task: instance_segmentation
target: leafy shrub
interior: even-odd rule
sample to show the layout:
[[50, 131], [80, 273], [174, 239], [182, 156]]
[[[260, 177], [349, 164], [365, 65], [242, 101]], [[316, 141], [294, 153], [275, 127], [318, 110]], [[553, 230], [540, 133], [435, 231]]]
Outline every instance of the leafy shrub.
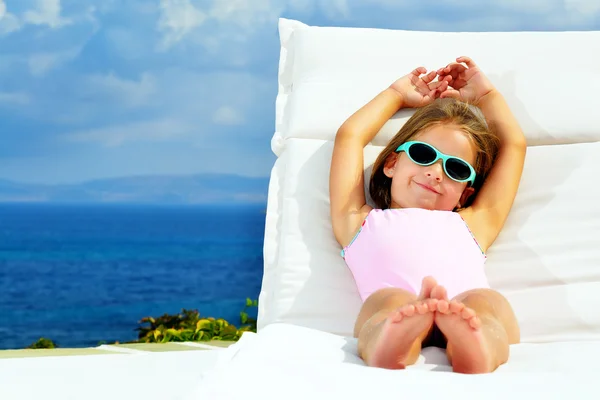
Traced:
[[257, 300], [246, 299], [246, 303], [244, 308], [240, 313], [240, 320], [242, 325], [238, 328], [234, 325], [223, 319], [217, 319], [210, 317], [200, 317], [198, 310], [192, 310], [182, 309], [181, 313], [174, 315], [164, 314], [158, 318], [148, 317], [142, 318], [139, 322], [137, 343], [162, 343], [169, 342], [202, 341], [220, 340], [227, 341], [237, 341], [245, 331], [256, 332], [256, 319], [250, 318], [247, 312], [248, 308], [258, 306]]
[[[258, 306], [258, 301], [247, 298], [244, 309], [240, 312], [240, 328], [223, 319], [217, 319], [210, 317], [201, 317], [197, 310], [182, 309], [181, 313], [173, 315], [165, 314], [157, 318], [149, 317], [142, 318], [138, 323], [138, 339], [127, 343], [154, 343], [221, 340], [226, 341], [238, 341], [244, 332], [256, 332], [256, 319], [249, 317], [248, 309]], [[59, 346], [51, 340], [46, 338], [41, 338], [26, 348], [31, 349], [53, 349]], [[102, 340], [98, 345], [107, 343]]]
[[45, 338], [42, 337], [35, 342], [26, 348], [29, 349], [53, 349], [59, 347], [52, 340]]

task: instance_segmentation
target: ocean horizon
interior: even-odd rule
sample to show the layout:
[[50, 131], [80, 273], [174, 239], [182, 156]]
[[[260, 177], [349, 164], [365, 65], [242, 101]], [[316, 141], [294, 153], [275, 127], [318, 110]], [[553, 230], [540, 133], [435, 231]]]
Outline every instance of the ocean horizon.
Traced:
[[197, 309], [201, 316], [223, 318], [239, 327], [239, 313], [244, 307], [246, 298], [257, 299], [262, 281], [265, 204], [229, 205], [73, 204], [30, 203], [0, 203], [0, 349], [23, 348], [44, 337], [55, 341], [59, 347], [88, 347], [103, 342], [128, 341], [137, 339], [138, 322], [142, 317], [177, 313], [184, 309]]

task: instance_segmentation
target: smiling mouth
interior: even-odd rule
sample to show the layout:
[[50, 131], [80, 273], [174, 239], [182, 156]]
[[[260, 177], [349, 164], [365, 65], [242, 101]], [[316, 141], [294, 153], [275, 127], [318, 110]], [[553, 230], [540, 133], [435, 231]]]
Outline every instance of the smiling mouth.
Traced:
[[434, 193], [437, 194], [441, 194], [435, 190], [431, 187], [427, 185], [422, 185], [424, 184], [417, 183], [417, 185], [424, 189]]

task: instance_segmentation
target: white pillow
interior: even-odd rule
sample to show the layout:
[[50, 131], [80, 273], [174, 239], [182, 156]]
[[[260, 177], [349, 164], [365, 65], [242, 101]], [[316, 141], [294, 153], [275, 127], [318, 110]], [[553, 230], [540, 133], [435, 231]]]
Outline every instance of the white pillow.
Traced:
[[[478, 33], [424, 32], [372, 29], [311, 27], [297, 21], [280, 19], [281, 52], [279, 68], [279, 90], [276, 103], [276, 131], [272, 141], [272, 150], [278, 155], [282, 153], [286, 138], [308, 138], [333, 140], [337, 130], [346, 118], [401, 76], [422, 65], [431, 70], [444, 66], [462, 55], [470, 56], [504, 95], [526, 134], [529, 145], [587, 142], [600, 140], [600, 113], [595, 111], [591, 105], [597, 103], [597, 95], [600, 91], [600, 80], [594, 78], [600, 74], [600, 52], [591, 50], [600, 40], [600, 32], [494, 32]], [[387, 123], [372, 143], [384, 146], [412, 114], [412, 110], [403, 110]]]
[[[597, 156], [600, 152], [600, 143], [529, 147], [521, 186], [505, 228], [489, 251], [486, 269], [492, 287], [505, 295], [512, 304], [520, 323], [523, 342], [539, 342], [569, 340], [600, 340], [600, 247], [596, 244], [600, 233], [600, 194], [595, 184], [599, 172]], [[351, 337], [361, 302], [353, 278], [340, 255], [340, 247], [333, 236], [330, 219], [328, 192], [328, 173], [333, 146], [333, 142], [313, 139], [288, 139], [285, 152], [277, 162], [271, 182], [265, 244], [265, 264], [263, 288], [259, 302], [259, 329], [274, 322], [285, 322]], [[365, 183], [369, 178], [369, 169], [382, 147], [369, 145], [365, 150]]]

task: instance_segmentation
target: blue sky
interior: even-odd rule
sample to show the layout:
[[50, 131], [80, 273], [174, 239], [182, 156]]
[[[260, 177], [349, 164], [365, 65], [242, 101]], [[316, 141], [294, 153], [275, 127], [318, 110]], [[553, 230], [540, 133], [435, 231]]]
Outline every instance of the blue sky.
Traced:
[[281, 16], [317, 25], [448, 31], [571, 30], [600, 30], [600, 2], [596, 0], [505, 0], [492, 1], [470, 0], [405, 1], [401, 0], [0, 0], [0, 178], [37, 183], [73, 183], [91, 179], [146, 174], [187, 174], [207, 172], [220, 172], [267, 177], [274, 161], [270, 148], [270, 138], [274, 129], [274, 104], [276, 93], [279, 50], [277, 19]]

